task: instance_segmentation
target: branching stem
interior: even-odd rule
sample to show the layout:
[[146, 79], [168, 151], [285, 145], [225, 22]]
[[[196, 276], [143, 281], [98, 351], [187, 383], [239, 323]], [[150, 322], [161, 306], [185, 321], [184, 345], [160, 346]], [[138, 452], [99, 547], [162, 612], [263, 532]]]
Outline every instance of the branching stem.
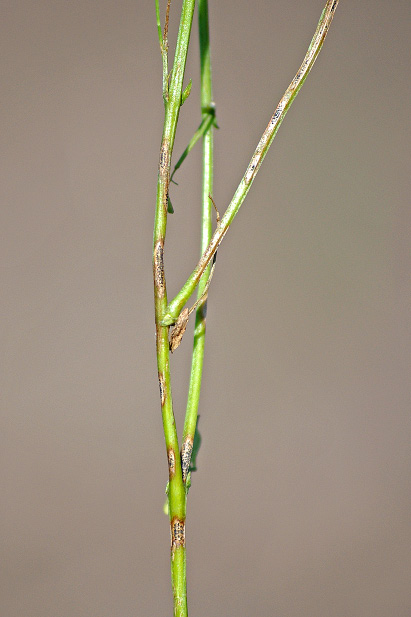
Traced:
[[[183, 81], [192, 23], [195, 0], [182, 0], [182, 9], [173, 66], [170, 79], [168, 73], [168, 26], [171, 0], [167, 0], [164, 30], [161, 30], [159, 0], [155, 0], [157, 25], [163, 64], [163, 94], [165, 114], [158, 173], [156, 208], [153, 239], [153, 266], [157, 362], [163, 424], [169, 471], [169, 481], [167, 489], [171, 536], [171, 573], [174, 601], [174, 617], [187, 617], [185, 528], [187, 492], [190, 484], [189, 473], [197, 422], [204, 355], [207, 293], [214, 269], [217, 250], [240, 207], [287, 112], [312, 67], [324, 41], [339, 0], [328, 0], [307, 53], [299, 70], [277, 106], [261, 138], [230, 204], [221, 219], [217, 210], [217, 228], [212, 235], [213, 176], [213, 129], [215, 125], [215, 112], [212, 93], [208, 14], [208, 0], [198, 0], [199, 17], [201, 81], [201, 102], [202, 122], [176, 166], [176, 170], [197, 141], [202, 137], [203, 147], [202, 221], [201, 238], [201, 257], [196, 267], [178, 294], [168, 305], [164, 264], [164, 251], [168, 211], [172, 209], [169, 202], [170, 168], [180, 108], [190, 91], [191, 81], [183, 93]], [[178, 439], [173, 409], [170, 378], [170, 352], [177, 348], [184, 333], [190, 312], [188, 308], [182, 309], [198, 285], [198, 294], [192, 310], [196, 310], [192, 364], [181, 452]], [[175, 324], [169, 343], [169, 326]]]
[[328, 0], [322, 13], [314, 35], [306, 55], [300, 68], [278, 104], [260, 140], [243, 177], [231, 201], [209, 243], [202, 255], [196, 267], [178, 293], [169, 304], [162, 321], [165, 326], [175, 323], [182, 309], [198, 284], [205, 270], [224, 237], [232, 221], [236, 215], [246, 196], [266, 154], [287, 112], [298, 93], [310, 71], [322, 47], [337, 6], [339, 0]]

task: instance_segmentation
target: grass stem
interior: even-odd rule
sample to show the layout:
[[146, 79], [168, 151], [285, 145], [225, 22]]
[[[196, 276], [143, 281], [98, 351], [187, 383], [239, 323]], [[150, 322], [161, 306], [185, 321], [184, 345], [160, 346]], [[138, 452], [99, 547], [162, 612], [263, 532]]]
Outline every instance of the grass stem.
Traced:
[[[183, 0], [180, 23], [172, 72], [167, 94], [164, 98], [165, 114], [159, 164], [156, 206], [153, 240], [153, 265], [157, 363], [161, 402], [163, 425], [169, 467], [168, 501], [171, 533], [171, 572], [174, 601], [174, 617], [187, 617], [185, 525], [186, 511], [186, 488], [183, 482], [178, 440], [172, 402], [170, 375], [168, 328], [161, 324], [167, 305], [166, 282], [164, 268], [164, 250], [167, 222], [167, 211], [171, 161], [177, 124], [182, 101], [183, 81], [195, 2], [194, 0]], [[164, 38], [167, 34], [166, 28], [162, 39], [164, 48]], [[160, 12], [156, 9], [158, 22]], [[163, 59], [166, 50], [162, 47]], [[166, 19], [166, 27], [168, 22], [168, 13]]]
[[[199, 0], [198, 5], [200, 52], [200, 77], [202, 122], [209, 123], [207, 131], [203, 135], [202, 170], [202, 213], [201, 236], [201, 255], [209, 244], [212, 232], [212, 213], [213, 207], [210, 197], [213, 193], [213, 128], [215, 112], [212, 97], [211, 62], [209, 36], [208, 0]], [[206, 325], [207, 298], [199, 304], [196, 311], [191, 369], [188, 396], [181, 452], [183, 480], [186, 481], [189, 470], [194, 441], [198, 412], [204, 356]], [[198, 286], [198, 299], [199, 301], [206, 290], [211, 268], [207, 268], [204, 272]]]

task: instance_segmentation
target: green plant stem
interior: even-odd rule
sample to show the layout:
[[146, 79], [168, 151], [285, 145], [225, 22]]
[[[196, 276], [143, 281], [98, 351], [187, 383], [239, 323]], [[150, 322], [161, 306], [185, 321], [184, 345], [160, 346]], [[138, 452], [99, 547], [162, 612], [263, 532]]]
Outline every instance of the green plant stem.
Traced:
[[156, 338], [157, 364], [160, 390], [163, 424], [169, 469], [168, 499], [171, 533], [171, 572], [174, 601], [174, 617], [187, 617], [186, 580], [185, 519], [186, 515], [186, 489], [183, 482], [178, 440], [172, 402], [170, 379], [168, 328], [161, 324], [167, 305], [167, 298], [163, 256], [167, 222], [167, 206], [171, 160], [178, 118], [182, 99], [183, 81], [195, 1], [191, 0], [183, 0], [180, 23], [173, 66], [167, 98], [165, 102], [165, 115], [159, 165], [156, 207], [153, 240], [153, 262]]
[[[210, 242], [212, 231], [212, 211], [213, 207], [210, 198], [213, 193], [213, 127], [215, 112], [212, 97], [211, 63], [209, 39], [208, 6], [208, 0], [198, 0], [200, 55], [200, 76], [202, 123], [208, 123], [208, 129], [203, 136], [202, 171], [202, 215], [201, 238], [201, 255]], [[191, 370], [181, 453], [183, 480], [186, 481], [189, 470], [197, 421], [202, 375], [205, 343], [207, 299], [199, 304], [196, 312]], [[205, 269], [198, 286], [198, 300], [203, 295], [210, 273], [210, 268]]]
[[209, 243], [202, 255], [196, 267], [178, 293], [169, 304], [162, 320], [162, 325], [170, 325], [176, 322], [182, 309], [198, 284], [204, 272], [218, 248], [246, 196], [268, 150], [287, 112], [298, 93], [310, 71], [321, 49], [338, 4], [338, 0], [328, 0], [319, 20], [314, 36], [301, 66], [276, 108], [259, 142], [246, 171], [231, 201]]

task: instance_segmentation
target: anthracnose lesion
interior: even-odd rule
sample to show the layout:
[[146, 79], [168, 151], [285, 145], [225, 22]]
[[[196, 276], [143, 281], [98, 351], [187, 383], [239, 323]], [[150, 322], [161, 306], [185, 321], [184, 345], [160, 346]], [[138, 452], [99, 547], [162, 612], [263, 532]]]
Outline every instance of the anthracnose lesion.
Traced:
[[164, 262], [163, 251], [163, 245], [161, 241], [158, 241], [155, 247], [154, 252], [154, 265], [153, 263], [154, 271], [154, 275], [157, 292], [159, 297], [163, 297], [165, 292]]
[[170, 481], [171, 479], [175, 474], [176, 468], [176, 463], [174, 450], [170, 447], [167, 452], [168, 463], [169, 469], [169, 477]]
[[165, 212], [167, 211], [168, 201], [169, 182], [170, 162], [170, 158], [169, 147], [167, 143], [163, 142], [160, 150], [159, 165], [159, 174], [161, 182], [161, 201]]
[[168, 171], [167, 170], [169, 166], [169, 150], [166, 144], [164, 143], [163, 143], [160, 150], [159, 170], [160, 174], [161, 174]]
[[180, 547], [185, 545], [185, 521], [175, 516], [170, 523], [171, 529], [171, 545], [172, 551]]
[[180, 314], [171, 332], [169, 346], [170, 351], [172, 353], [177, 349], [180, 344], [188, 323], [189, 315], [189, 309], [185, 308]]
[[284, 107], [283, 102], [280, 102], [271, 118], [270, 124], [271, 126], [271, 131], [272, 129], [272, 128], [280, 117], [282, 112], [283, 112]]
[[254, 158], [253, 159], [246, 173], [245, 178], [245, 183], [248, 185], [251, 181], [255, 173], [258, 161]]
[[159, 386], [161, 401], [161, 405], [164, 406], [166, 393], [165, 392], [165, 384], [164, 377], [161, 372], [158, 374]]
[[185, 440], [182, 446], [181, 454], [182, 470], [182, 477], [184, 482], [186, 481], [190, 465], [193, 448], [193, 438], [189, 435]]

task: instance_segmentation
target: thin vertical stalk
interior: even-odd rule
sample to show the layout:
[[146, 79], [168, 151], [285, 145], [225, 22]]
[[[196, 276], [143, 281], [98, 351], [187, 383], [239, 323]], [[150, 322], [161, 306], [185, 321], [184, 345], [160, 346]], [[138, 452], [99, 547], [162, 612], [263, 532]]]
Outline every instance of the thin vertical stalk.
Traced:
[[178, 440], [172, 402], [170, 378], [168, 328], [160, 325], [167, 306], [166, 283], [164, 269], [164, 249], [167, 221], [167, 212], [170, 168], [177, 123], [182, 99], [183, 80], [194, 9], [195, 0], [183, 0], [180, 23], [172, 72], [167, 96], [164, 101], [165, 105], [165, 116], [159, 164], [156, 207], [153, 240], [153, 265], [157, 362], [163, 423], [169, 470], [168, 498], [171, 535], [171, 572], [174, 602], [174, 617], [187, 617], [185, 525], [186, 509], [186, 490], [183, 482]]
[[[202, 122], [210, 121], [210, 126], [203, 136], [202, 171], [202, 212], [201, 235], [201, 255], [209, 244], [212, 232], [212, 206], [210, 198], [213, 193], [213, 126], [215, 113], [212, 98], [211, 60], [210, 54], [208, 8], [208, 0], [198, 0], [199, 26], [200, 60], [200, 78]], [[207, 299], [199, 304], [196, 311], [191, 371], [181, 453], [183, 481], [187, 479], [191, 458], [197, 421], [203, 366], [205, 342]], [[202, 298], [210, 273], [210, 268], [207, 268], [201, 278], [198, 288], [198, 299]]]

